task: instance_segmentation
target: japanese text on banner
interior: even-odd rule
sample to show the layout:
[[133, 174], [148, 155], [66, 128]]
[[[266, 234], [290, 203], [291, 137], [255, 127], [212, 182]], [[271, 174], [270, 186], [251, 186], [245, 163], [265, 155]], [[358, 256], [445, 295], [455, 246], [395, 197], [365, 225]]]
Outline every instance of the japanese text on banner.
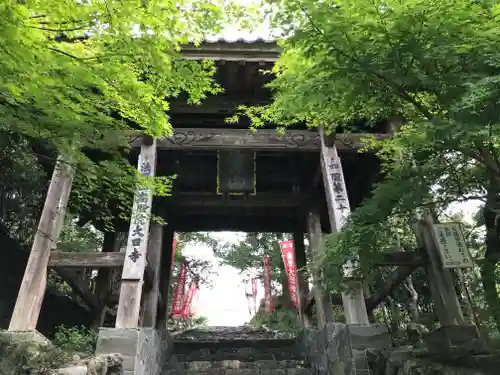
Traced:
[[185, 297], [185, 293], [187, 277], [187, 269], [185, 263], [182, 263], [180, 267], [177, 285], [176, 286], [174, 292], [172, 304], [172, 308], [171, 315], [174, 316], [182, 316], [184, 304]]
[[294, 246], [293, 241], [290, 240], [286, 241], [282, 241], [279, 243], [280, 245], [282, 256], [284, 263], [286, 272], [288, 276], [288, 287], [290, 296], [293, 306], [299, 308], [299, 293], [297, 281], [297, 272], [295, 258]]

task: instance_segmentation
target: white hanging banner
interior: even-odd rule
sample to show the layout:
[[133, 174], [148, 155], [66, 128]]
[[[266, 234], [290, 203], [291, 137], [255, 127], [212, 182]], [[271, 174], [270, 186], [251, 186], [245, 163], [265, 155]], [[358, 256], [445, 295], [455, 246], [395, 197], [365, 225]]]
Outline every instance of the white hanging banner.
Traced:
[[436, 242], [442, 261], [444, 268], [468, 268], [473, 267], [473, 260], [469, 252], [459, 223], [441, 223], [437, 224], [433, 224], [433, 229], [435, 236]]

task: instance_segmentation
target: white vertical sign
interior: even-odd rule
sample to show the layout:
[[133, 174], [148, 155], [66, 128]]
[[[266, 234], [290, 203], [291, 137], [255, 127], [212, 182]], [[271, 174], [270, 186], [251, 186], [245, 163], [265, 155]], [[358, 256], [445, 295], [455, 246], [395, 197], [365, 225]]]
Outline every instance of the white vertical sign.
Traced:
[[[347, 220], [351, 212], [341, 161], [335, 146], [327, 147], [324, 143], [323, 135], [321, 131], [320, 135], [321, 139], [321, 160], [324, 182], [327, 198], [329, 202], [329, 215], [331, 222], [333, 218], [332, 228], [332, 232], [340, 232]], [[354, 264], [349, 260], [344, 267], [345, 275], [347, 277], [351, 276], [354, 269]]]
[[[139, 188], [136, 192], [133, 205], [128, 238], [122, 275], [122, 279], [129, 280], [143, 280], [146, 263], [146, 257], [148, 241], [153, 192], [149, 189]], [[156, 163], [156, 140], [154, 140], [152, 145], [142, 145], [138, 163], [138, 168], [141, 174], [148, 177], [152, 177], [155, 175]]]
[[444, 268], [466, 268], [473, 267], [473, 261], [468, 249], [459, 223], [440, 223], [438, 224], [433, 224], [433, 229], [435, 236], [437, 245], [442, 261]]
[[325, 184], [328, 188], [331, 201], [331, 206], [333, 210], [333, 214], [335, 227], [335, 231], [339, 232], [345, 224], [351, 212], [346, 186], [343, 173], [341, 161], [339, 157], [335, 146], [331, 147], [322, 147], [322, 157], [321, 162], [325, 165], [323, 170], [327, 172], [323, 176], [327, 180]]

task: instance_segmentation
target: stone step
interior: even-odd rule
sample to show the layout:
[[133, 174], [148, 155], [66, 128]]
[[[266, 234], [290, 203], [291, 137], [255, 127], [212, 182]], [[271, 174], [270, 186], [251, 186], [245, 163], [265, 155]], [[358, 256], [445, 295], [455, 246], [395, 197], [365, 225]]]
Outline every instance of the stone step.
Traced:
[[245, 362], [254, 362], [260, 360], [280, 361], [293, 360], [302, 358], [300, 350], [295, 339], [270, 339], [250, 340], [230, 340], [208, 341], [174, 340], [174, 352], [179, 362], [207, 361], [212, 362], [229, 360]]
[[312, 375], [312, 373], [309, 369], [301, 368], [277, 369], [261, 369], [257, 368], [237, 369], [218, 369], [210, 368], [212, 369], [198, 370], [171, 370], [166, 372], [165, 375]]
[[269, 375], [273, 374], [282, 375], [310, 375], [311, 373], [305, 366], [304, 361], [300, 360], [276, 361], [262, 361], [246, 362], [235, 360], [225, 360], [223, 361], [196, 361], [176, 363], [175, 367], [166, 372], [167, 375], [186, 375], [194, 374], [227, 375], [237, 374], [246, 375]]
[[277, 369], [301, 368], [305, 367], [304, 361], [300, 360], [286, 360], [280, 361], [266, 360], [262, 360], [251, 362], [246, 362], [235, 360], [225, 360], [223, 361], [215, 361], [211, 362], [207, 361], [195, 361], [182, 363], [181, 366], [188, 370], [196, 370], [203, 371], [207, 369]]

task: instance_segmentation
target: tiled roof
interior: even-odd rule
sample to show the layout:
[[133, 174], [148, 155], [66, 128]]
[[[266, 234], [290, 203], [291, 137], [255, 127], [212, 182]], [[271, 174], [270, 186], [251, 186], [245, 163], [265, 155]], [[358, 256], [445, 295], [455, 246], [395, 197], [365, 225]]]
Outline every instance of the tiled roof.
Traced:
[[251, 61], [272, 62], [276, 61], [282, 51], [278, 46], [275, 40], [258, 37], [252, 38], [250, 34], [242, 36], [241, 33], [236, 33], [235, 37], [218, 37], [208, 38], [198, 47], [191, 45], [183, 47], [182, 52], [186, 57], [193, 59], [207, 59], [233, 61]]
[[240, 37], [235, 39], [224, 37], [220, 37], [216, 38], [207, 38], [204, 42], [204, 43], [211, 44], [221, 43], [234, 44], [276, 44], [276, 40], [271, 38], [267, 39], [263, 38], [246, 38]]

